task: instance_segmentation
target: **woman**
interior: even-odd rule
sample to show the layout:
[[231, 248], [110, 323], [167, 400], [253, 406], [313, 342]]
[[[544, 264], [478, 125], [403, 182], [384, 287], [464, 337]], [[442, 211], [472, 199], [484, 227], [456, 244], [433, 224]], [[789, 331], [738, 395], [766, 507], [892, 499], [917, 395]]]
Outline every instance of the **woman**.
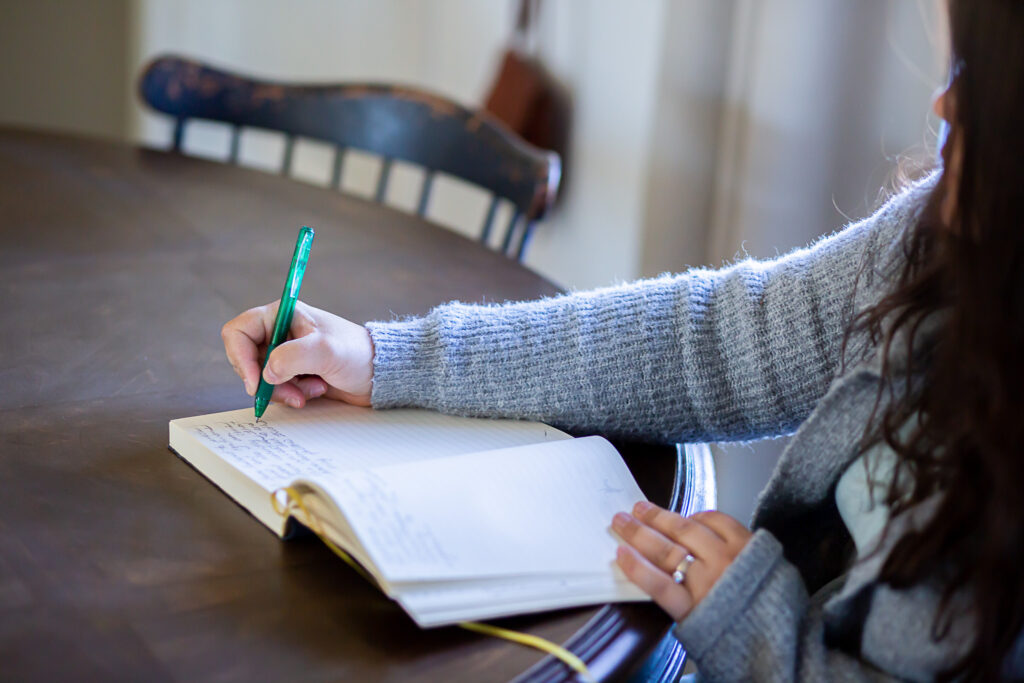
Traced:
[[[743, 262], [721, 271], [699, 271], [535, 302], [490, 306], [442, 305], [424, 318], [359, 326], [309, 306], [297, 308], [292, 340], [276, 349], [264, 372], [276, 399], [297, 407], [320, 395], [379, 408], [414, 405], [463, 414], [535, 418], [569, 429], [651, 439], [689, 441], [740, 440], [796, 432], [758, 503], [751, 531], [717, 511], [685, 518], [645, 503], [611, 521], [625, 542], [617, 559], [624, 572], [677, 621], [676, 633], [707, 679], [857, 679], [889, 676], [919, 679], [1024, 677], [1024, 492], [1024, 418], [1024, 174], [1017, 156], [1024, 150], [1024, 3], [1019, 0], [951, 0], [953, 77], [935, 107], [949, 125], [942, 170], [897, 196], [872, 217], [814, 245], [771, 262]], [[252, 395], [259, 377], [259, 351], [273, 323], [274, 303], [242, 313], [222, 330], [228, 356]]]

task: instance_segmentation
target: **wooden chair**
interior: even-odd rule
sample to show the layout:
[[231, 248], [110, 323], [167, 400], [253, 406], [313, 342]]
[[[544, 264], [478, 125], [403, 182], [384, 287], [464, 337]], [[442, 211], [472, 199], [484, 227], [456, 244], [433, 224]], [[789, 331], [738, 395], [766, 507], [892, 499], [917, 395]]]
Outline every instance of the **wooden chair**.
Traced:
[[501, 200], [510, 202], [514, 210], [501, 238], [501, 252], [520, 261], [535, 225], [552, 205], [560, 180], [561, 166], [558, 154], [529, 145], [486, 112], [472, 110], [435, 95], [410, 88], [377, 84], [300, 85], [259, 81], [224, 72], [191, 60], [168, 56], [155, 59], [144, 69], [139, 82], [140, 97], [152, 108], [175, 117], [172, 149], [180, 152], [186, 122], [191, 119], [208, 119], [233, 125], [228, 161], [237, 164], [242, 127], [256, 127], [284, 132], [287, 138], [280, 173], [291, 174], [294, 142], [298, 136], [335, 144], [332, 186], [340, 187], [345, 150], [349, 148], [363, 150], [382, 156], [383, 162], [374, 198], [381, 203], [386, 195], [392, 162], [397, 159], [423, 166], [425, 173], [418, 200], [417, 215], [426, 216], [435, 174], [442, 173], [457, 177], [489, 191], [492, 197], [478, 238], [488, 245]]

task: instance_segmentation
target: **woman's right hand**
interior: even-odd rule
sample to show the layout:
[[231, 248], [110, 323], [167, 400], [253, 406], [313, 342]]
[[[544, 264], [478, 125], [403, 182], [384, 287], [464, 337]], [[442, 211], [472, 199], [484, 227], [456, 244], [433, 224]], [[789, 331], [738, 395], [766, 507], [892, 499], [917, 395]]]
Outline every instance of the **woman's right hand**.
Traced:
[[[323, 396], [362, 406], [369, 406], [372, 388], [374, 348], [369, 332], [362, 326], [297, 301], [292, 320], [289, 340], [279, 345], [270, 356], [263, 373], [263, 378], [275, 386], [271, 400], [299, 408], [309, 399]], [[224, 325], [221, 332], [227, 356], [236, 373], [241, 377], [250, 396], [254, 395], [258, 387], [261, 363], [272, 333], [279, 302], [274, 302], [244, 312]]]

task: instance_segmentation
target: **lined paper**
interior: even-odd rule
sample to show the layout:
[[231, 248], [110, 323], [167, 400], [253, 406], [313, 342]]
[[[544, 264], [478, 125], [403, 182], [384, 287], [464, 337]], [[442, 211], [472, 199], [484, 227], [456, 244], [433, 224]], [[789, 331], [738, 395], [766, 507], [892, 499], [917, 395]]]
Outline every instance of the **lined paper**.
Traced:
[[611, 573], [617, 544], [609, 528], [612, 516], [645, 498], [614, 446], [598, 436], [447, 457], [426, 462], [410, 462], [360, 471], [340, 471], [316, 480], [320, 487], [335, 500], [384, 579], [389, 582], [443, 580], [536, 574]]
[[289, 484], [299, 478], [318, 480], [338, 472], [542, 442], [569, 439], [568, 435], [549, 426], [533, 422], [453, 417], [425, 410], [396, 410], [378, 411], [319, 398], [299, 410], [273, 403], [257, 424], [251, 408], [175, 420], [170, 423], [197, 440], [268, 492]]

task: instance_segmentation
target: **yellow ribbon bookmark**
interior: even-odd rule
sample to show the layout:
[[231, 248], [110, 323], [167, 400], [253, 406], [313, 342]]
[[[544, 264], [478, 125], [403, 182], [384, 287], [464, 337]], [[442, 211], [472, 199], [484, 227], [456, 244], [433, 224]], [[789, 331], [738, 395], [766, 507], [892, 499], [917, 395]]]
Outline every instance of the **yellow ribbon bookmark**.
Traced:
[[[554, 656], [579, 674], [584, 681], [594, 681], [584, 661], [567, 649], [549, 640], [533, 635], [478, 622], [461, 622], [457, 625], [467, 630], [502, 639], [539, 650]], [[293, 486], [279, 488], [271, 494], [272, 505], [276, 513], [286, 516], [291, 510], [297, 509], [302, 512], [310, 528], [330, 550], [371, 583], [379, 586], [376, 580], [357, 562], [346, 552], [328, 538], [313, 515], [306, 508], [298, 491]], [[282, 493], [286, 501], [283, 505], [277, 495]]]
[[585, 663], [576, 655], [567, 649], [553, 642], [538, 636], [533, 635], [478, 622], [459, 622], [459, 626], [465, 629], [487, 635], [500, 638], [545, 652], [559, 659], [572, 669], [579, 673], [584, 681], [594, 681]]

